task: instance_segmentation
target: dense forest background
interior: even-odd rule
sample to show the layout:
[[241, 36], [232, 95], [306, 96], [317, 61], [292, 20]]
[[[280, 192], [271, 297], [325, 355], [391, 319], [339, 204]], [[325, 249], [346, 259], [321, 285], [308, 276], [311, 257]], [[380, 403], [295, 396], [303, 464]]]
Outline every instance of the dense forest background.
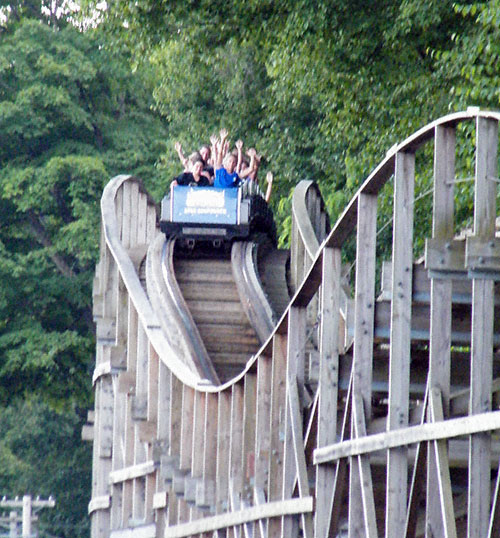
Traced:
[[195, 149], [220, 127], [227, 127], [233, 141], [240, 137], [264, 155], [263, 171], [273, 170], [277, 179], [272, 202], [279, 226], [282, 245], [288, 243], [290, 198], [295, 183], [306, 177], [318, 181], [334, 221], [357, 188], [390, 147], [438, 116], [473, 105], [500, 109], [500, 0], [457, 2], [449, 0], [326, 0], [142, 0], [136, 3], [125, 0], [66, 2], [62, 0], [0, 0], [0, 495], [55, 495], [57, 508], [40, 512], [40, 537], [81, 537], [88, 535], [87, 504], [90, 497], [91, 447], [81, 442], [80, 431], [92, 402], [91, 387], [94, 341], [91, 307], [91, 285], [98, 246], [100, 193], [110, 177], [123, 172], [139, 175], [157, 200], [180, 167], [172, 144], [179, 139], [187, 152]]

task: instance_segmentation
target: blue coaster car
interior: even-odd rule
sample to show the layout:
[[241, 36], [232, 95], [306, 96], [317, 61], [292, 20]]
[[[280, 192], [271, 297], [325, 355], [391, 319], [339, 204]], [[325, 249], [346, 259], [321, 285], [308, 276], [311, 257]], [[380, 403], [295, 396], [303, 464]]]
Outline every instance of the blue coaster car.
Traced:
[[169, 194], [162, 199], [160, 227], [167, 237], [173, 237], [196, 241], [200, 240], [222, 242], [226, 243], [236, 239], [246, 239], [257, 233], [262, 232], [269, 236], [272, 242], [276, 243], [276, 229], [272, 212], [259, 191], [255, 187], [251, 193], [249, 185], [245, 184], [237, 188], [226, 188], [179, 186], [172, 187]]

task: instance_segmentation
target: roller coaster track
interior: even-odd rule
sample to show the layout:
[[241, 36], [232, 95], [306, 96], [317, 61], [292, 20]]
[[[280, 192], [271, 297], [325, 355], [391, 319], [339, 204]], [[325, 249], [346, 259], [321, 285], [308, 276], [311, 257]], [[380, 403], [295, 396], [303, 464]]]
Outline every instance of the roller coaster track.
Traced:
[[[95, 408], [86, 431], [94, 442], [93, 484], [90, 510], [93, 538], [210, 536], [357, 537], [494, 537], [500, 534], [500, 482], [498, 476], [500, 413], [497, 409], [500, 390], [500, 240], [495, 226], [498, 183], [498, 114], [472, 109], [436, 120], [392, 148], [365, 181], [331, 230], [318, 187], [311, 181], [298, 184], [293, 197], [291, 250], [289, 254], [266, 249], [263, 244], [237, 243], [228, 257], [187, 257], [158, 232], [156, 206], [136, 177], [118, 176], [109, 183], [102, 196], [101, 254], [94, 284], [94, 314], [97, 330], [96, 367], [94, 372]], [[456, 155], [475, 154], [473, 230], [456, 236], [455, 200], [458, 165]], [[418, 198], [415, 183], [417, 154], [419, 177], [429, 172], [434, 178], [431, 229], [422, 259], [414, 261], [413, 228]], [[388, 181], [393, 181], [392, 250], [377, 231], [377, 203]], [[382, 245], [389, 254], [386, 262], [377, 259], [376, 252]], [[434, 155], [422, 150], [429, 141], [434, 143]]]

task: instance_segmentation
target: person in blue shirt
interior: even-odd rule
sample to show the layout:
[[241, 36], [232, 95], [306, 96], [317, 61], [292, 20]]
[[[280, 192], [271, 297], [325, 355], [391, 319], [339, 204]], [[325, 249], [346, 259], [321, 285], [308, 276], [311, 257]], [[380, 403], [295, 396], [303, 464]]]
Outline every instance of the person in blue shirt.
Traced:
[[229, 188], [236, 187], [240, 184], [240, 179], [236, 171], [237, 161], [237, 156], [228, 151], [229, 145], [227, 141], [228, 132], [225, 128], [220, 131], [220, 140], [213, 136], [211, 139], [214, 149], [214, 153], [215, 157], [214, 161], [215, 169], [215, 174], [214, 187], [219, 188]]

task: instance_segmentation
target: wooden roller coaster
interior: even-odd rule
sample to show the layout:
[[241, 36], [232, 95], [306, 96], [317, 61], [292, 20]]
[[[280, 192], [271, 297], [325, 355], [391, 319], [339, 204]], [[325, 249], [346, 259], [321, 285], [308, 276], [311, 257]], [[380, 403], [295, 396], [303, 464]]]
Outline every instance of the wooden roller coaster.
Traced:
[[[293, 195], [291, 248], [289, 254], [257, 241], [233, 243], [232, 252], [223, 258], [183, 256], [159, 231], [156, 205], [134, 176], [117, 176], [106, 186], [102, 199], [101, 251], [94, 284], [94, 315], [97, 328], [96, 368], [94, 372], [95, 406], [89, 426], [94, 443], [92, 497], [89, 506], [93, 538], [256, 537], [445, 537], [492, 538], [500, 535], [499, 462], [500, 398], [500, 235], [496, 233], [496, 199], [498, 195], [498, 113], [470, 109], [438, 119], [392, 148], [363, 184], [331, 230], [318, 187], [310, 180], [299, 183]], [[432, 177], [433, 208], [423, 256], [415, 260], [414, 227], [418, 221], [415, 176], [424, 177], [427, 169]], [[456, 160], [475, 155], [470, 210], [472, 229], [458, 234], [464, 215], [458, 215]], [[377, 228], [377, 209], [380, 203], [393, 204], [392, 230]], [[379, 251], [387, 253], [387, 262], [380, 262]]]

